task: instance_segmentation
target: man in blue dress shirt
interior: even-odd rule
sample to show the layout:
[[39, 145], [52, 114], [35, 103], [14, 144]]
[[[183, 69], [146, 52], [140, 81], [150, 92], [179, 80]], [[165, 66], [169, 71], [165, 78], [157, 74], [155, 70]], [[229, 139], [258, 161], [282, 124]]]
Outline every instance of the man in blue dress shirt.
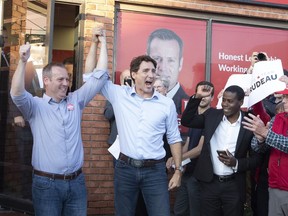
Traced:
[[[134, 216], [138, 195], [140, 191], [142, 192], [148, 214], [154, 216], [166, 216], [170, 215], [169, 198], [169, 190], [180, 186], [182, 173], [181, 160], [181, 137], [178, 129], [176, 108], [172, 99], [166, 97], [154, 90], [153, 85], [156, 78], [156, 61], [149, 56], [145, 55], [134, 58], [130, 65], [130, 73], [135, 85], [134, 87], [114, 85], [110, 80], [104, 86], [101, 91], [104, 96], [109, 100], [113, 107], [116, 120], [120, 143], [120, 155], [115, 165], [114, 181], [115, 201], [115, 215], [120, 216]], [[168, 142], [175, 162], [175, 171], [169, 183], [168, 183], [165, 165], [165, 150], [163, 146], [163, 135], [166, 133]]]
[[101, 48], [97, 66], [93, 73], [83, 86], [74, 92], [70, 93], [66, 96], [67, 90], [69, 86], [69, 78], [67, 70], [63, 64], [49, 63], [43, 70], [43, 81], [45, 88], [45, 94], [41, 97], [34, 97], [25, 90], [24, 83], [25, 66], [30, 55], [30, 44], [20, 46], [20, 60], [12, 80], [11, 95], [14, 102], [22, 113], [25, 119], [29, 121], [33, 135], [33, 150], [32, 155], [33, 177], [32, 193], [35, 212], [36, 216], [87, 216], [87, 195], [84, 176], [82, 172], [83, 159], [84, 155], [81, 134], [81, 119], [83, 110], [86, 106], [100, 90], [109, 78], [107, 71], [107, 52], [105, 34], [103, 30], [99, 29], [97, 40], [101, 41]]

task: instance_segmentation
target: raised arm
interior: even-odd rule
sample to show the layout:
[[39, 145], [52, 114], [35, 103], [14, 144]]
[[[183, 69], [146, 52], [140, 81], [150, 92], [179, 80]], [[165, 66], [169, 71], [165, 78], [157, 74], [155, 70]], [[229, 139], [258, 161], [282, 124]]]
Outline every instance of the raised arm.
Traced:
[[[99, 25], [93, 29], [92, 34], [92, 41], [90, 49], [88, 53], [87, 58], [85, 64], [84, 72], [87, 73], [91, 73], [95, 68], [95, 67], [98, 69], [107, 70], [108, 66], [107, 59], [106, 59], [107, 54], [106, 37], [106, 33], [104, 29], [102, 28], [105, 26], [101, 25]], [[101, 43], [100, 51], [98, 61], [98, 63], [96, 58], [97, 54], [97, 48], [99, 43]], [[97, 62], [97, 66], [96, 66], [96, 62]]]
[[25, 69], [27, 62], [27, 61], [30, 56], [30, 49], [31, 47], [29, 43], [24, 44], [26, 45], [21, 45], [19, 50], [20, 58], [20, 59], [15, 72], [12, 79], [11, 88], [11, 95], [14, 96], [18, 96], [22, 94], [25, 90]]

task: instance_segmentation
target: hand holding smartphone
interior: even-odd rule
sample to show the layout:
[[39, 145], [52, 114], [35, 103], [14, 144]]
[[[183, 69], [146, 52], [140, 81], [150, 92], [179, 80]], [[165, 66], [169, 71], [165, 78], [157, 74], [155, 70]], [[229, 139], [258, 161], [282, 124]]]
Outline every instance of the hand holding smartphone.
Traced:
[[131, 88], [132, 86], [132, 79], [130, 78], [125, 78], [124, 80], [124, 84], [127, 85], [128, 84]]
[[223, 150], [217, 150], [218, 155], [221, 156], [220, 154], [227, 156], [228, 156], [227, 151]]

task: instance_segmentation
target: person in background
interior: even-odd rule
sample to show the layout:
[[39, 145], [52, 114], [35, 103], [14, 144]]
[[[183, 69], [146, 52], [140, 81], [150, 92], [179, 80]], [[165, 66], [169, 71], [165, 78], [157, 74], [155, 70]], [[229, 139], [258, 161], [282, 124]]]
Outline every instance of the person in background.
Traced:
[[[283, 98], [284, 112], [281, 111], [281, 102], [278, 106], [279, 106], [279, 113], [274, 117], [272, 119], [269, 124], [265, 124], [258, 115], [249, 114], [249, 117], [245, 117], [245, 121], [243, 122], [244, 128], [253, 132], [254, 136], [251, 144], [253, 149], [260, 152], [264, 152], [270, 149], [270, 154], [268, 167], [269, 171], [268, 175], [269, 191], [269, 197], [268, 216], [288, 215], [288, 192], [287, 175], [288, 171], [287, 167], [288, 159], [288, 140], [287, 136], [288, 124], [287, 116], [288, 108], [288, 88], [278, 93], [283, 94]], [[288, 76], [283, 76], [279, 79], [287, 84], [288, 84]]]
[[277, 107], [276, 105], [275, 110], [276, 114], [280, 113], [285, 112], [285, 109], [284, 104], [286, 104], [282, 101], [281, 103], [277, 104]]
[[241, 127], [241, 123], [246, 113], [240, 110], [243, 103], [245, 93], [241, 87], [233, 85], [228, 87], [224, 90], [222, 102], [222, 109], [217, 109], [211, 108], [201, 114], [197, 114], [198, 107], [203, 97], [211, 96], [212, 88], [209, 86], [204, 86], [198, 90], [196, 94], [191, 97], [183, 114], [181, 123], [185, 126], [193, 128], [199, 128], [203, 129], [204, 142], [203, 147], [194, 170], [194, 175], [199, 181], [201, 186], [200, 203], [201, 215], [206, 216], [219, 216], [223, 215], [236, 216], [242, 216], [244, 213], [244, 206], [246, 195], [246, 171], [254, 168], [260, 163], [261, 157], [251, 150], [250, 143], [254, 133]]
[[158, 79], [157, 77], [154, 83], [154, 89], [161, 94], [165, 96], [166, 96], [169, 88], [169, 81], [168, 79], [159, 77]]
[[33, 172], [32, 195], [35, 214], [39, 216], [55, 215], [72, 216], [87, 216], [87, 193], [85, 183], [85, 178], [82, 169], [84, 153], [81, 135], [81, 118], [83, 110], [88, 103], [92, 100], [105, 84], [109, 78], [107, 71], [108, 62], [105, 32], [103, 29], [97, 29], [98, 33], [97, 39], [101, 42], [100, 52], [97, 66], [94, 70], [91, 76], [82, 87], [72, 93], [66, 95], [69, 84], [69, 78], [68, 73], [64, 65], [59, 63], [50, 63], [43, 68], [43, 81], [45, 89], [45, 94], [41, 97], [34, 97], [25, 90], [24, 79], [25, 69], [30, 53], [30, 44], [22, 45], [19, 50], [20, 56], [19, 63], [12, 79], [11, 89], [10, 93], [13, 101], [22, 113], [25, 119], [29, 120], [33, 136], [33, 145], [32, 160]]
[[69, 80], [69, 88], [67, 92], [67, 95], [70, 91], [74, 91], [76, 89], [72, 89], [73, 81], [73, 74], [74, 62], [74, 58], [72, 57], [70, 57], [65, 59], [64, 58], [63, 63], [68, 72]]
[[[268, 149], [263, 155], [263, 159], [260, 165], [255, 169], [250, 171], [251, 189], [251, 207], [253, 211], [254, 216], [268, 216], [268, 202], [269, 198], [268, 187], [268, 165], [270, 152]], [[270, 95], [254, 105], [252, 107], [251, 111], [256, 115], [262, 113], [260, 116], [262, 120], [265, 124], [271, 120], [271, 118], [275, 116], [275, 109], [277, 105], [282, 101], [284, 95], [276, 93]], [[251, 58], [251, 65], [248, 71], [249, 74], [252, 74], [255, 64], [261, 61], [268, 61], [269, 58], [266, 52], [253, 52]], [[282, 72], [286, 73], [285, 70]]]
[[[184, 171], [181, 182], [181, 186], [177, 189], [174, 206], [174, 216], [195, 216], [200, 215], [200, 186], [198, 181], [193, 174], [195, 166], [197, 162], [197, 158], [200, 154], [203, 144], [204, 140], [204, 136], [202, 134], [202, 129], [194, 128], [190, 128], [188, 137], [184, 146], [182, 150], [182, 159], [184, 160], [188, 158], [193, 160], [186, 165]], [[206, 97], [203, 97], [199, 105], [197, 111], [199, 115], [203, 113], [210, 108], [213, 99], [214, 93], [214, 88], [213, 84], [207, 81], [200, 81], [196, 86], [195, 93], [196, 91], [196, 95], [200, 89], [206, 85], [212, 88], [211, 94]], [[165, 166], [169, 169], [173, 163], [173, 159], [169, 158]]]
[[[135, 84], [133, 87], [114, 85], [110, 80], [102, 89], [102, 94], [109, 100], [113, 107], [117, 123], [121, 152], [119, 158], [116, 162], [114, 175], [115, 215], [131, 216], [135, 215], [136, 204], [139, 192], [142, 191], [148, 214], [155, 216], [170, 215], [169, 195], [168, 191], [180, 186], [182, 173], [181, 158], [181, 137], [178, 129], [176, 108], [172, 100], [158, 93], [153, 87], [156, 76], [156, 61], [148, 55], [135, 57], [130, 64], [130, 71], [131, 77]], [[168, 183], [167, 175], [165, 165], [165, 151], [163, 147], [163, 136], [166, 131], [168, 141], [175, 163], [175, 172]]]

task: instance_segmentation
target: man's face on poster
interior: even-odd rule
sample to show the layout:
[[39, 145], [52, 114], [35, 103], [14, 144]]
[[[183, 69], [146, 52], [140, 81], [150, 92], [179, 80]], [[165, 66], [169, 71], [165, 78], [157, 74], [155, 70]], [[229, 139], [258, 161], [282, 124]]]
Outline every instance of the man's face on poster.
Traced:
[[154, 59], [156, 60], [157, 64], [156, 72], [159, 76], [167, 78], [170, 82], [169, 89], [170, 90], [176, 85], [178, 81], [179, 73], [182, 69], [183, 57], [180, 58], [180, 48], [177, 41], [175, 40], [162, 40], [158, 38], [156, 38], [151, 41], [150, 47], [150, 51], [149, 55]]

